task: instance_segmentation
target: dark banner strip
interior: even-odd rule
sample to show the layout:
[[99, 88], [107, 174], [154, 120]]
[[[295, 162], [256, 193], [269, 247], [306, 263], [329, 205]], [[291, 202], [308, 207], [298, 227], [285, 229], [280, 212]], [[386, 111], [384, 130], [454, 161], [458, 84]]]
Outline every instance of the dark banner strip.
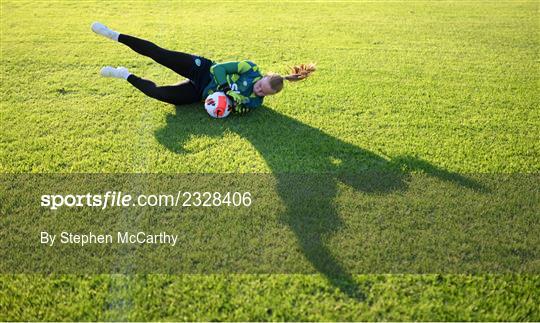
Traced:
[[536, 174], [476, 174], [439, 176], [385, 172], [371, 172], [356, 174], [181, 174], [177, 175], [133, 174], [0, 174], [0, 273], [62, 273], [83, 274], [106, 273], [322, 273], [328, 276], [364, 273], [539, 273], [540, 176]]

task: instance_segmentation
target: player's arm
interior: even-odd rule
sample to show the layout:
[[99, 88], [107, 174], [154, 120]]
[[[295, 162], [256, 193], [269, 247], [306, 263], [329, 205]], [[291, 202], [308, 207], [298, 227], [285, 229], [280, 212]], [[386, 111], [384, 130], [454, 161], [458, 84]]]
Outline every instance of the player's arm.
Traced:
[[245, 73], [249, 71], [253, 68], [254, 64], [248, 61], [244, 60], [245, 61], [233, 62], [229, 62], [217, 64], [213, 65], [210, 69], [210, 73], [211, 73], [218, 87], [227, 85], [227, 75], [232, 74], [241, 74]]
[[225, 63], [216, 64], [212, 66], [211, 65], [210, 72], [219, 89], [220, 88], [224, 86], [227, 85], [227, 80], [226, 75], [231, 74], [237, 73], [238, 69], [238, 63], [240, 62], [227, 62]]
[[240, 104], [247, 103], [250, 99], [235, 92], [230, 90], [230, 86], [227, 81], [227, 75], [232, 74], [242, 74], [247, 72], [251, 70], [255, 64], [244, 60], [239, 62], [228, 62], [214, 65], [210, 68], [210, 72], [215, 81], [218, 86], [218, 90], [225, 92], [229, 96], [237, 103]]

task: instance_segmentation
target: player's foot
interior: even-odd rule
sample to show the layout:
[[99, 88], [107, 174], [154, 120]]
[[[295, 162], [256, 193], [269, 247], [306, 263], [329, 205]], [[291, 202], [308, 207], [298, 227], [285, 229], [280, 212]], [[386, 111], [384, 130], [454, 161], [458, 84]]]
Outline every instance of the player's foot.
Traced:
[[101, 23], [98, 22], [94, 22], [91, 26], [92, 31], [93, 31], [98, 34], [108, 38], [115, 41], [119, 41], [118, 40], [119, 33], [115, 31], [110, 29], [106, 26]]
[[128, 78], [130, 74], [127, 68], [123, 67], [117, 67], [117, 68], [110, 66], [106, 66], [102, 68], [100, 72], [102, 76], [107, 77], [117, 78], [126, 79]]

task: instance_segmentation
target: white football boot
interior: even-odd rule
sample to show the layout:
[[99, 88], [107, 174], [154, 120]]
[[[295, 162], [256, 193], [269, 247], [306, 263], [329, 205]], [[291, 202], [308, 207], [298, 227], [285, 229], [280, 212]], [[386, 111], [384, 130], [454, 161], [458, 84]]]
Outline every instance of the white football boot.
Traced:
[[92, 31], [96, 33], [97, 34], [101, 35], [115, 41], [118, 41], [119, 33], [115, 31], [110, 29], [106, 26], [103, 24], [98, 22], [94, 22], [91, 26]]
[[131, 75], [126, 67], [117, 67], [117, 68], [110, 66], [106, 66], [102, 68], [100, 72], [102, 76], [106, 77], [117, 78], [126, 79]]

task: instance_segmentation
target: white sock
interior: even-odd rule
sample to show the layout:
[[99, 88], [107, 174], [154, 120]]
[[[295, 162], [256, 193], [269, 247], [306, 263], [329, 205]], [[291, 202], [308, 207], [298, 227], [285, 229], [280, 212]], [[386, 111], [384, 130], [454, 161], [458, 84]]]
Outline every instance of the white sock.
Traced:
[[115, 41], [118, 41], [118, 36], [119, 38], [120, 33], [110, 29], [106, 26], [101, 23], [98, 22], [94, 22], [91, 26], [92, 31], [93, 31], [98, 34], [108, 38]]
[[105, 77], [119, 78], [123, 79], [127, 79], [131, 73], [129, 73], [128, 69], [124, 67], [117, 67], [117, 68], [110, 66], [106, 66], [101, 69], [100, 74]]

